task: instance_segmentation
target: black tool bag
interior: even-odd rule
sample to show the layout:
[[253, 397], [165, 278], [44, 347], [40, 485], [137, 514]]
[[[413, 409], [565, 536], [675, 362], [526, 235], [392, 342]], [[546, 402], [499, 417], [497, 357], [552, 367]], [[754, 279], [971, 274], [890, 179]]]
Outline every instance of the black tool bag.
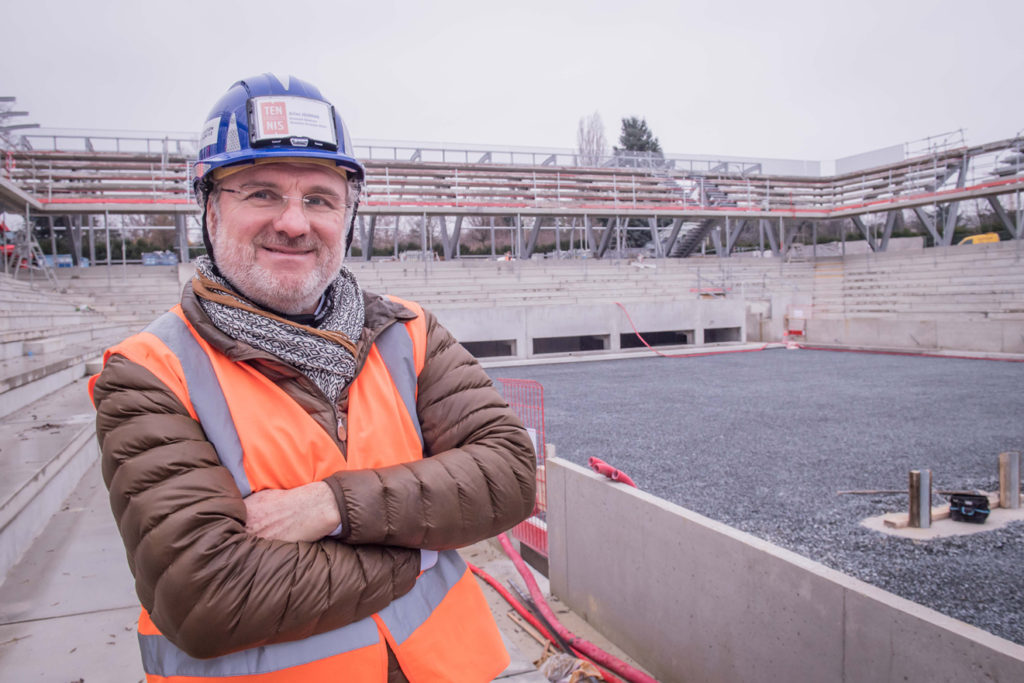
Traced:
[[951, 520], [956, 521], [981, 524], [985, 522], [990, 513], [988, 497], [983, 495], [968, 493], [952, 493], [950, 497], [950, 506]]

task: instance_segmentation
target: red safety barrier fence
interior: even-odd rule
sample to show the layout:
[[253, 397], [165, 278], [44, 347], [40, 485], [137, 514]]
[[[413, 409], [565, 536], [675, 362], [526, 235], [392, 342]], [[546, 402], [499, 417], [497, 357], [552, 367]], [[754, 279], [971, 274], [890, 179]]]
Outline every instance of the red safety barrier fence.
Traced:
[[546, 557], [548, 553], [546, 517], [546, 497], [544, 404], [543, 387], [539, 382], [532, 380], [498, 378], [496, 382], [499, 390], [504, 399], [515, 412], [531, 435], [538, 459], [536, 496], [533, 514], [527, 519], [512, 529], [512, 533], [515, 538], [535, 551]]

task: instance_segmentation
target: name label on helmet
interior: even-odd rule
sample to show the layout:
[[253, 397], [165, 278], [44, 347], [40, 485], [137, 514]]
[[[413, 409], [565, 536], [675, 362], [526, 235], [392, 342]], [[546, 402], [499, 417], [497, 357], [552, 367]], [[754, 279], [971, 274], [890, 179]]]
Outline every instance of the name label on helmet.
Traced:
[[328, 103], [300, 97], [286, 96], [268, 96], [249, 99], [249, 112], [251, 119], [250, 134], [252, 146], [282, 142], [295, 146], [293, 140], [304, 138], [309, 141], [310, 146], [329, 146], [336, 150], [338, 143], [332, 108]]
[[201, 134], [199, 148], [202, 149], [208, 146], [216, 144], [219, 136], [219, 131], [220, 117], [208, 120], [204, 125]]

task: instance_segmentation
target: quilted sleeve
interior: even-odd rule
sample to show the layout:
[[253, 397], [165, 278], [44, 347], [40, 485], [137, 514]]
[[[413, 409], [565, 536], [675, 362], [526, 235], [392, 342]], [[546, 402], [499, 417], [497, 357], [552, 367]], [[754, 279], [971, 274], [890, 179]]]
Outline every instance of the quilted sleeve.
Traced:
[[418, 379], [417, 410], [428, 458], [382, 469], [339, 472], [326, 480], [335, 492], [343, 516], [343, 541], [354, 544], [380, 544], [441, 550], [461, 547], [495, 535], [512, 527], [530, 514], [534, 504], [536, 459], [531, 440], [517, 417], [500, 396], [479, 364], [430, 313], [426, 311], [427, 345], [424, 367]]

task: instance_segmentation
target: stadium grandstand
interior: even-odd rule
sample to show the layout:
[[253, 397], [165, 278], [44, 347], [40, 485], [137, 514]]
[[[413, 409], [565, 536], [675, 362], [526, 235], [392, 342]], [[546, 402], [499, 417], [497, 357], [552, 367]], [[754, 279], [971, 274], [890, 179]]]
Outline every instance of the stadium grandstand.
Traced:
[[[368, 169], [350, 267], [363, 287], [420, 300], [488, 367], [806, 347], [1024, 361], [1024, 136], [969, 146], [959, 131], [831, 162], [675, 155], [614, 155], [586, 164], [571, 150], [356, 141], [355, 152]], [[0, 679], [28, 680], [45, 642], [63, 638], [71, 652], [53, 662], [67, 681], [81, 677], [77, 668], [105, 672], [104, 649], [117, 679], [136, 680], [137, 654], [130, 630], [138, 610], [123, 566], [114, 576], [103, 568], [122, 556], [96, 469], [98, 455], [85, 384], [104, 349], [140, 328], [177, 301], [200, 240], [190, 170], [198, 141], [195, 135], [32, 129], [6, 135], [0, 181], [3, 263], [0, 286], [0, 577]], [[588, 621], [615, 620], [600, 589], [580, 596], [595, 572], [556, 563], [570, 544], [558, 522], [618, 510], [641, 530], [665, 524], [660, 546], [696, 558], [712, 547], [736, 560], [715, 578], [713, 633], [736, 633], [735, 650], [721, 654], [693, 628], [688, 670], [676, 670], [677, 644], [656, 635], [627, 654], [662, 680], [1021, 680], [1024, 676], [1024, 644], [1004, 640], [640, 492], [632, 492], [551, 457], [546, 488], [564, 494], [532, 525], [543, 530], [543, 543], [520, 540], [536, 562], [551, 565], [551, 585]], [[173, 230], [173, 248], [132, 260], [110, 238], [149, 228]], [[1001, 240], [961, 245], [966, 218], [984, 213]], [[777, 628], [806, 647], [776, 656], [765, 635]], [[507, 679], [529, 681], [530, 658], [519, 658]], [[731, 609], [735, 601], [768, 600], [769, 607]], [[73, 574], [75, 598], [66, 598], [60, 583]], [[57, 249], [58, 231], [74, 246], [70, 256]], [[612, 632], [646, 629], [633, 619]], [[535, 427], [543, 444], [543, 398]], [[594, 554], [592, 567], [616, 559]]]

